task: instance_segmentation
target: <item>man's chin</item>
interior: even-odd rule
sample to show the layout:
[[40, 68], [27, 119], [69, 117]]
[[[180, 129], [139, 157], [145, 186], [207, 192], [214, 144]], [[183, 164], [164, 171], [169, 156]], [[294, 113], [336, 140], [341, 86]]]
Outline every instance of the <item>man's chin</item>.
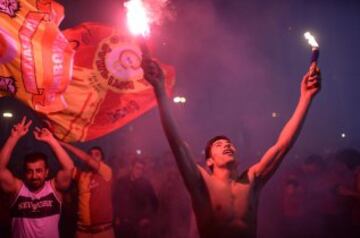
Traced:
[[42, 186], [43, 188], [44, 182], [31, 182], [27, 184], [28, 186], [31, 190], [37, 190], [41, 188]]
[[236, 161], [234, 157], [229, 157], [225, 162], [225, 164], [227, 167], [231, 167], [235, 165], [236, 165]]
[[232, 158], [228, 157], [230, 158], [225, 158], [221, 161], [222, 162], [218, 164], [218, 167], [225, 168], [229, 168], [233, 167], [236, 163], [235, 164], [235, 160], [236, 159]]

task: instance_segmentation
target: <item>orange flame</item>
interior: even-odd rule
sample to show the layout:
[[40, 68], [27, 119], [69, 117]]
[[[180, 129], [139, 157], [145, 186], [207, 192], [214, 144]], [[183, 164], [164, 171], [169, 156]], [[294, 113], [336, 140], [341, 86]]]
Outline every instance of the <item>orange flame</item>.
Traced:
[[124, 5], [127, 10], [126, 14], [127, 18], [127, 24], [131, 33], [135, 35], [140, 35], [145, 36], [149, 35], [150, 31], [149, 22], [150, 24], [150, 19], [149, 14], [144, 4], [143, 0], [130, 0], [126, 2], [125, 1]]

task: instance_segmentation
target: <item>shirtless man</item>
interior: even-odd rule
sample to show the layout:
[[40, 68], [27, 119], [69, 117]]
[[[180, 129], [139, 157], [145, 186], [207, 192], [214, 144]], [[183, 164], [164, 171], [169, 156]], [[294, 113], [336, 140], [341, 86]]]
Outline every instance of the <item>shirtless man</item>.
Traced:
[[222, 237], [231, 238], [256, 237], [257, 217], [257, 211], [261, 189], [278, 168], [284, 157], [294, 143], [299, 134], [312, 100], [320, 88], [320, 72], [314, 63], [302, 80], [299, 101], [293, 114], [282, 130], [275, 144], [271, 146], [257, 163], [247, 169], [239, 176], [236, 173], [235, 147], [227, 137], [223, 136], [215, 137], [209, 141], [206, 150], [206, 164], [210, 167], [211, 173], [196, 165], [190, 151], [180, 134], [169, 109], [169, 102], [165, 90], [163, 72], [155, 61], [145, 58], [142, 63], [145, 77], [153, 87], [157, 98], [162, 125], [175, 158], [186, 187], [190, 194], [199, 232], [201, 238], [217, 238]]
[[28, 133], [32, 121], [27, 121], [25, 116], [21, 122], [16, 124], [13, 128], [9, 137], [0, 151], [0, 187], [10, 198], [12, 203], [10, 209], [12, 220], [12, 237], [17, 238], [55, 238], [59, 237], [59, 233], [58, 229], [62, 199], [62, 192], [70, 186], [71, 180], [71, 173], [74, 166], [73, 162], [59, 143], [47, 129], [42, 129], [36, 128], [34, 132], [35, 139], [46, 143], [51, 147], [60, 163], [61, 168], [53, 179], [48, 180], [49, 169], [46, 155], [39, 152], [32, 153], [25, 156], [24, 161], [24, 180], [15, 177], [7, 167], [13, 150], [19, 140]]

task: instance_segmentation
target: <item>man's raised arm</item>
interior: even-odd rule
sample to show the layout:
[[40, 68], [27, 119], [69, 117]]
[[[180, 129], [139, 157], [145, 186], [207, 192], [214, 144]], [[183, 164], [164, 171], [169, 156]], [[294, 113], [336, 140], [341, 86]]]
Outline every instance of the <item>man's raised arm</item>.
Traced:
[[177, 165], [179, 169], [186, 186], [189, 191], [194, 202], [199, 204], [195, 204], [194, 209], [209, 205], [204, 201], [208, 200], [209, 196], [205, 182], [202, 177], [188, 147], [181, 137], [173, 117], [170, 112], [169, 102], [166, 94], [163, 73], [158, 63], [150, 59], [145, 58], [142, 63], [142, 67], [144, 71], [144, 78], [153, 86], [158, 103], [161, 121], [166, 136], [176, 160]]
[[35, 139], [47, 143], [51, 148], [55, 154], [58, 161], [59, 161], [61, 168], [57, 173], [55, 177], [52, 181], [55, 188], [59, 191], [65, 190], [70, 186], [72, 174], [74, 168], [74, 164], [72, 160], [64, 149], [59, 142], [48, 129], [44, 128], [40, 129], [41, 128], [35, 128], [34, 135]]
[[18, 142], [22, 137], [28, 133], [30, 125], [33, 124], [31, 120], [27, 121], [26, 117], [23, 117], [21, 122], [16, 124], [12, 129], [10, 135], [6, 141], [0, 152], [0, 186], [2, 190], [6, 193], [12, 194], [16, 194], [19, 189], [20, 189], [22, 182], [14, 176], [11, 172], [7, 167], [13, 150]]
[[92, 158], [89, 154], [82, 150], [68, 143], [64, 142], [60, 142], [63, 147], [70, 151], [75, 155], [81, 160], [85, 162], [87, 166], [88, 166], [96, 171], [98, 170], [100, 166], [100, 162]]
[[295, 110], [293, 114], [282, 130], [279, 136], [277, 141], [263, 156], [260, 161], [250, 168], [249, 172], [255, 176], [261, 179], [261, 181], [266, 182], [276, 170], [279, 166], [282, 160], [288, 151], [289, 151], [296, 140], [300, 132], [310, 106], [312, 101], [314, 97], [320, 89], [320, 71], [314, 63], [310, 68], [308, 73], [304, 77], [301, 84], [301, 94], [297, 105]]

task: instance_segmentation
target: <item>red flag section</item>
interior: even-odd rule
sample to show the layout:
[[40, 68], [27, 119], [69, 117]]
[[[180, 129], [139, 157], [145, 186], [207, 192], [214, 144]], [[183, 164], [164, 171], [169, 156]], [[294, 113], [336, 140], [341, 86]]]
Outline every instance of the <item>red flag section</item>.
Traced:
[[[141, 67], [141, 51], [135, 40], [125, 31], [93, 23], [84, 23], [77, 27], [66, 30], [63, 33], [76, 51], [74, 61], [73, 78], [65, 93], [65, 99], [68, 104], [67, 108], [59, 112], [49, 114], [48, 117], [52, 122], [54, 132], [58, 138], [67, 141], [86, 141], [102, 136], [123, 126], [155, 106], [156, 100], [152, 87], [143, 77], [143, 72]], [[173, 68], [162, 64], [166, 79], [166, 86], [169, 93], [173, 85], [175, 76]]]
[[37, 111], [46, 114], [62, 110], [67, 106], [63, 94], [71, 80], [72, 65], [74, 52], [66, 39], [58, 27], [64, 16], [64, 11], [62, 6], [54, 1], [48, 0], [9, 0], [0, 2], [0, 97], [6, 95], [12, 95]]

